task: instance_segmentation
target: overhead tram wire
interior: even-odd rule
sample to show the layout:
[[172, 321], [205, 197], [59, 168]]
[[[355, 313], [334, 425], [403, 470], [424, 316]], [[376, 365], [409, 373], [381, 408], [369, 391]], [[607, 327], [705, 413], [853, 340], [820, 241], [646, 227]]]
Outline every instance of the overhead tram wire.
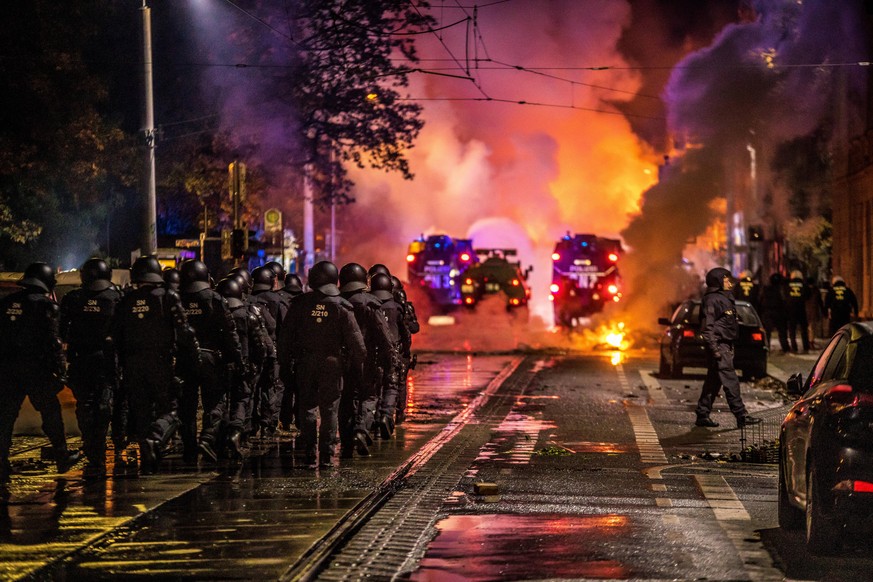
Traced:
[[461, 102], [489, 102], [525, 106], [541, 107], [573, 110], [615, 115], [660, 121], [667, 121], [664, 117], [644, 115], [627, 112], [616, 111], [576, 106], [572, 104], [563, 104], [501, 98], [488, 96], [487, 98], [475, 97], [417, 97], [401, 98], [397, 101], [417, 101], [426, 102], [430, 101]]
[[[432, 32], [446, 52], [461, 71], [467, 73], [469, 77], [468, 70], [458, 60], [437, 32]], [[477, 89], [485, 98], [490, 99], [490, 97], [486, 91], [482, 88], [481, 84], [471, 77], [471, 81]], [[421, 16], [424, 16], [416, 5], [410, 0], [409, 1], [410, 6]]]

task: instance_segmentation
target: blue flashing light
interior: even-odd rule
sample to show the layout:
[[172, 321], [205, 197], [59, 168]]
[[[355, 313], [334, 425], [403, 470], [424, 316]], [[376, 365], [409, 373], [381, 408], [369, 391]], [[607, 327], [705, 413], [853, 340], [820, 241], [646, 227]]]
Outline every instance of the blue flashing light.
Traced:
[[264, 258], [265, 256], [265, 250], [263, 249], [259, 249], [257, 252], [257, 256], [260, 258]]
[[435, 247], [438, 248], [442, 247], [441, 246], [441, 243], [435, 243]]
[[586, 247], [588, 246], [588, 242], [584, 241], [580, 243], [582, 247]]

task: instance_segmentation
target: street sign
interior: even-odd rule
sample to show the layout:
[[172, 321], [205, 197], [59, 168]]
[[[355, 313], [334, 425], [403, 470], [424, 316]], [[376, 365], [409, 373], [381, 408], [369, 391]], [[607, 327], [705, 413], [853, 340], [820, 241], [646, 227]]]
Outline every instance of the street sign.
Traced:
[[264, 214], [264, 225], [265, 231], [270, 232], [280, 231], [282, 228], [282, 214], [280, 210], [276, 208], [269, 208]]

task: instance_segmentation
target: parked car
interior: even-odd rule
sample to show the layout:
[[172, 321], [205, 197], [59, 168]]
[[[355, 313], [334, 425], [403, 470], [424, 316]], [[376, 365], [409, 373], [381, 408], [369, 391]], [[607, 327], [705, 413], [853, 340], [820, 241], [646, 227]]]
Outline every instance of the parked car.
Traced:
[[805, 383], [800, 373], [793, 375], [788, 381], [788, 392], [800, 396], [783, 421], [780, 432], [779, 501], [779, 525], [787, 529], [805, 527], [807, 548], [813, 553], [826, 554], [837, 550], [848, 532], [865, 526], [869, 529], [870, 513], [873, 508], [873, 322], [847, 324], [838, 331], [823, 350]]
[[[686, 300], [679, 305], [670, 318], [659, 318], [659, 324], [668, 326], [660, 341], [659, 375], [663, 377], [680, 377], [685, 367], [707, 367], [707, 348], [700, 334], [701, 328], [700, 316], [701, 300]], [[735, 343], [734, 365], [747, 378], [761, 378], [767, 374], [767, 362], [769, 349], [765, 341], [765, 332], [758, 314], [750, 303], [742, 301], [736, 301], [739, 324], [739, 335]]]

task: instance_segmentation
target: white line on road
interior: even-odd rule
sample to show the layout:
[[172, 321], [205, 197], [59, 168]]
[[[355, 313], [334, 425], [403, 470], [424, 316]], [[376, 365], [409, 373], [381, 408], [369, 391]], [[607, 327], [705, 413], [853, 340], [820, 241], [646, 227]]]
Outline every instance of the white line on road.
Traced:
[[655, 401], [663, 402], [667, 400], [665, 392], [659, 382], [654, 376], [654, 370], [639, 370], [642, 381], [647, 388], [651, 399]]
[[[666, 463], [667, 459], [662, 448], [657, 434], [649, 418], [645, 408], [635, 404], [626, 403], [626, 408], [635, 436], [642, 463]], [[622, 390], [629, 390], [629, 384], [623, 366], [619, 363], [616, 368]]]
[[719, 475], [694, 475], [696, 480], [707, 502], [712, 509], [718, 521], [733, 520], [751, 520], [750, 516], [741, 502], [725, 479]]

